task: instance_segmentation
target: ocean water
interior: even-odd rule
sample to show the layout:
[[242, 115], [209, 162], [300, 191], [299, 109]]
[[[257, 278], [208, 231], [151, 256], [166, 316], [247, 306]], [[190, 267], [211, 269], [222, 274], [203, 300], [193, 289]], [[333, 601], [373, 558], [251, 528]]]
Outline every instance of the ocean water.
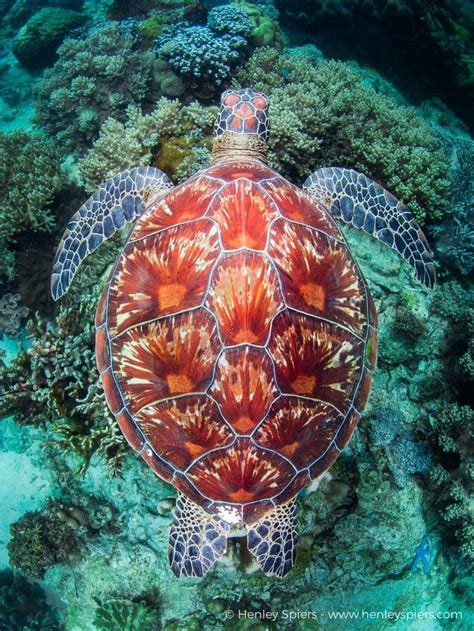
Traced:
[[[0, 0], [0, 630], [94, 631], [199, 630], [466, 630], [474, 628], [473, 538], [474, 330], [474, 2], [463, 0], [335, 0], [264, 0], [225, 2], [198, 0]], [[169, 563], [170, 533], [180, 534]], [[190, 498], [187, 512], [180, 509], [178, 493]], [[187, 541], [189, 558], [180, 562]]]

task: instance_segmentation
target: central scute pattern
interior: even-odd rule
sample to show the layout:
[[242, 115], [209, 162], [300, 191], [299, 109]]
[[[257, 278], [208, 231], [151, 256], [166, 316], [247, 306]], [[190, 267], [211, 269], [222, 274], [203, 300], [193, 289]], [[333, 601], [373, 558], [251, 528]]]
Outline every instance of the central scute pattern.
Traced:
[[127, 439], [156, 473], [211, 512], [226, 503], [240, 507], [243, 521], [251, 522], [271, 506], [288, 500], [310, 481], [325, 472], [351, 437], [368, 393], [376, 354], [376, 315], [363, 280], [334, 221], [291, 184], [257, 161], [219, 163], [179, 186], [139, 219], [108, 283], [97, 312], [97, 356], [108, 401]]

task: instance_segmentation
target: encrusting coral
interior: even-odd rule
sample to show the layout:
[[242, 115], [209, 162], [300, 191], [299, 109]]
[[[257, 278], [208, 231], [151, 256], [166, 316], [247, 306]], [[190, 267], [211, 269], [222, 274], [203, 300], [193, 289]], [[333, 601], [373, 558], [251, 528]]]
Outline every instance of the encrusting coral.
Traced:
[[114, 22], [92, 28], [86, 37], [67, 38], [58, 50], [58, 60], [52, 68], [47, 70], [37, 90], [36, 107], [36, 121], [49, 135], [54, 135], [64, 149], [80, 154], [97, 137], [101, 124], [111, 115], [117, 117], [124, 116], [127, 107], [132, 104], [152, 103], [157, 93], [154, 77], [155, 56], [152, 51], [141, 51], [139, 30], [134, 23]]
[[303, 178], [316, 168], [331, 165], [351, 167], [366, 173], [383, 184], [409, 207], [420, 222], [441, 217], [446, 203], [448, 162], [429, 125], [420, 118], [414, 109], [402, 106], [364, 84], [363, 76], [343, 62], [323, 61], [314, 65], [304, 56], [280, 54], [274, 49], [262, 48], [255, 51], [247, 64], [236, 75], [240, 85], [251, 83], [253, 87], [269, 94], [272, 129], [270, 140], [270, 160], [273, 167], [287, 175]]
[[64, 185], [65, 179], [60, 170], [59, 152], [57, 144], [37, 134], [30, 134], [20, 131], [16, 131], [9, 134], [0, 133], [0, 188], [2, 192], [2, 203], [0, 211], [0, 279], [13, 278], [15, 271], [15, 239], [22, 232], [27, 230], [34, 233], [51, 232], [56, 220], [51, 207], [54, 198]]

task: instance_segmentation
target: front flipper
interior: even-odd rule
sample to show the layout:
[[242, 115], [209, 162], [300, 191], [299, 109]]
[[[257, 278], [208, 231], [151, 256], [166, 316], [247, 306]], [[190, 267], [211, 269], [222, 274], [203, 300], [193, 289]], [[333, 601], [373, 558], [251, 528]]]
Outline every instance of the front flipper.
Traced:
[[180, 492], [177, 497], [174, 521], [170, 531], [169, 546], [168, 553], [170, 566], [174, 574], [178, 577], [203, 577], [217, 560], [225, 554], [227, 546], [227, 539], [230, 529], [229, 524], [216, 515], [210, 515]]
[[167, 176], [158, 169], [150, 167], [138, 167], [121, 173], [106, 181], [82, 206], [73, 216], [68, 224], [57, 250], [53, 265], [51, 284], [52, 297], [57, 300], [66, 293], [82, 261], [102, 243], [125, 225], [139, 217], [149, 205], [173, 187]]
[[415, 269], [417, 279], [431, 289], [435, 284], [436, 276], [432, 253], [425, 237], [409, 209], [381, 186], [364, 175], [353, 170], [335, 167], [321, 169], [313, 173], [302, 186], [305, 191], [315, 202], [322, 203], [334, 217], [361, 229], [395, 250]]
[[248, 528], [247, 541], [249, 551], [256, 559], [264, 573], [268, 576], [284, 577], [292, 568], [296, 558], [296, 546], [298, 539], [296, 515], [296, 497], [285, 504], [276, 506], [271, 512]]

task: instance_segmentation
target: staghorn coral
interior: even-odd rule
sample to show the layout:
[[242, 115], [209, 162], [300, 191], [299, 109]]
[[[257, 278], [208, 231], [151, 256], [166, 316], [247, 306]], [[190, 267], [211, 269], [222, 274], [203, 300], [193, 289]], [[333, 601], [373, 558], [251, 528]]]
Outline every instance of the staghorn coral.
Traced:
[[26, 352], [22, 349], [11, 365], [0, 368], [0, 387], [3, 393], [0, 403], [0, 418], [12, 415], [15, 421], [21, 425], [47, 426], [57, 433], [57, 440], [65, 452], [74, 452], [81, 457], [80, 474], [85, 471], [93, 454], [97, 454], [104, 459], [109, 472], [115, 474], [120, 472], [127, 451], [120, 431], [106, 404], [95, 363], [94, 348], [94, 313], [99, 294], [96, 287], [77, 304], [61, 308], [54, 322], [49, 325], [37, 315], [27, 324], [31, 335], [31, 345]]
[[51, 232], [56, 220], [51, 207], [55, 197], [63, 187], [65, 180], [60, 170], [58, 146], [54, 142], [39, 135], [16, 131], [9, 134], [0, 133], [0, 188], [2, 192], [2, 206], [0, 212], [0, 278], [13, 278], [15, 273], [15, 241], [17, 236], [24, 231], [28, 230], [34, 233]]
[[144, 104], [152, 102], [158, 91], [154, 81], [154, 69], [155, 57], [152, 51], [141, 51], [139, 31], [134, 23], [113, 22], [92, 28], [85, 37], [68, 38], [58, 49], [58, 60], [52, 68], [47, 70], [36, 92], [36, 122], [50, 134], [55, 136], [64, 149], [79, 154], [85, 150], [97, 136], [102, 123], [111, 115], [117, 118], [123, 117], [129, 104]]
[[[144, 115], [137, 107], [130, 107], [127, 111], [126, 121], [122, 123], [112, 118], [108, 119], [101, 128], [100, 136], [86, 156], [79, 163], [79, 171], [87, 189], [94, 190], [100, 182], [124, 169], [139, 165], [155, 165], [162, 169], [172, 178], [184, 179], [191, 171], [210, 159], [210, 138], [217, 108], [202, 106], [195, 102], [184, 106], [177, 101], [161, 97], [152, 112]], [[183, 169], [180, 165], [186, 160]]]
[[63, 627], [59, 620], [59, 616], [48, 603], [45, 593], [38, 583], [28, 581], [18, 572], [14, 572], [8, 568], [0, 572], [0, 629], [7, 631], [60, 631]]
[[315, 66], [304, 56], [279, 55], [274, 49], [256, 49], [248, 64], [236, 75], [239, 85], [251, 83], [253, 87], [269, 93], [272, 130], [270, 141], [270, 160], [272, 165], [287, 175], [303, 178], [318, 167], [333, 165], [349, 166], [366, 173], [383, 184], [399, 198], [408, 205], [420, 222], [442, 217], [448, 188], [447, 174], [448, 168], [447, 160], [428, 124], [418, 117], [414, 109], [403, 107], [364, 84], [361, 75], [342, 62], [324, 61]]

